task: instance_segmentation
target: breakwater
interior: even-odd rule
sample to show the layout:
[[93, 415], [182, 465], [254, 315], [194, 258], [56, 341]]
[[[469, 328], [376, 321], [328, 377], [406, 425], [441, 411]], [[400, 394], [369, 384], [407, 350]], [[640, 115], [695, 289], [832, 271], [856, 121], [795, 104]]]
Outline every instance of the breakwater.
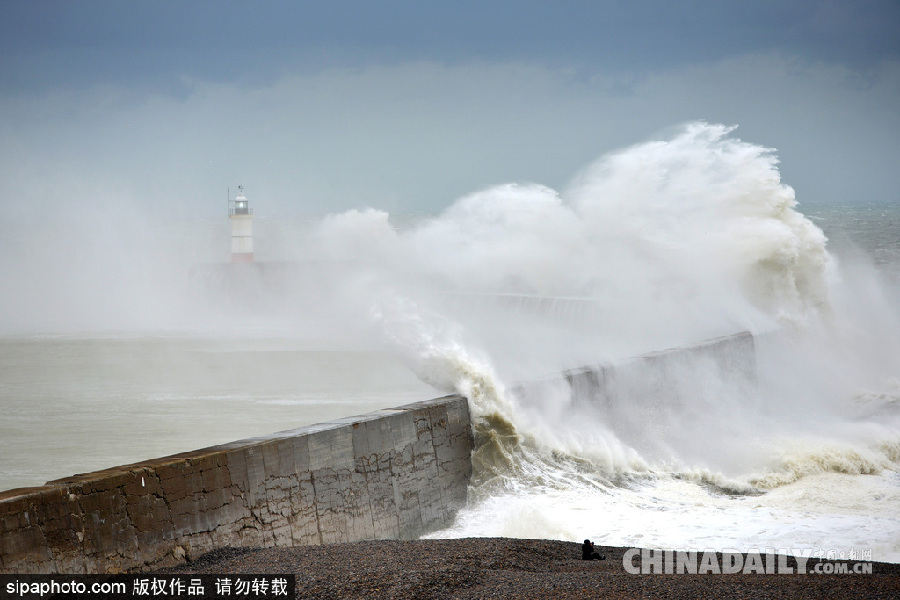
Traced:
[[756, 392], [758, 369], [757, 340], [750, 332], [742, 332], [689, 345], [649, 353], [603, 364], [590, 365], [518, 384], [512, 388], [519, 399], [526, 402], [539, 402], [542, 397], [556, 393], [562, 386], [572, 406], [589, 406], [606, 415], [603, 420], [610, 424], [621, 422], [625, 417], [624, 411], [633, 413], [656, 410], [660, 408], [675, 409], [697, 397], [714, 397], [721, 388], [751, 396]]
[[100, 573], [159, 568], [180, 563], [219, 547], [310, 545], [372, 539], [410, 539], [447, 524], [465, 502], [471, 470], [472, 435], [467, 400], [460, 396], [450, 396], [166, 457], [57, 480], [40, 487], [16, 489], [0, 493], [0, 572]]
[[588, 403], [616, 414], [609, 419], [618, 422], [623, 404], [620, 400], [627, 398], [630, 409], [634, 409], [636, 403], [643, 403], [644, 410], [665, 406], [672, 410], [697, 397], [714, 397], [718, 387], [753, 394], [757, 384], [757, 351], [754, 336], [747, 331], [735, 334], [712, 339], [684, 347], [678, 347], [642, 355], [608, 364], [567, 371], [563, 374], [570, 391], [570, 398], [573, 403]]
[[[100, 573], [159, 568], [184, 562], [216, 548], [312, 545], [372, 539], [410, 539], [450, 524], [458, 509], [465, 504], [472, 468], [473, 437], [468, 402], [463, 396], [450, 396], [185, 453], [48, 482], [45, 486], [0, 492], [0, 572]], [[587, 404], [596, 409], [602, 421], [635, 447], [647, 447], [680, 406], [697, 398], [717, 398], [726, 388], [752, 397], [756, 388], [757, 348], [752, 334], [743, 333], [600, 365], [590, 366], [514, 387], [519, 402], [537, 401], [563, 387], [572, 405]]]

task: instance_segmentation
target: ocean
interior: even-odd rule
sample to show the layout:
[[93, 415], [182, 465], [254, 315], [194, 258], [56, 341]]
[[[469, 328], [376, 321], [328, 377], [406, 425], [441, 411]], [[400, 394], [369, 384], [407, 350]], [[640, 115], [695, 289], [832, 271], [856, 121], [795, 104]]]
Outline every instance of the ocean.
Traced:
[[[437, 214], [403, 220], [376, 209], [351, 211], [278, 231], [283, 260], [304, 264], [246, 280], [208, 269], [207, 276], [172, 277], [192, 266], [164, 257], [165, 270], [141, 261], [142, 277], [122, 258], [124, 288], [105, 296], [76, 285], [66, 311], [18, 291], [23, 320], [0, 338], [0, 488], [34, 485], [59, 477], [456, 392], [469, 397], [478, 444], [469, 501], [452, 526], [428, 537], [495, 536], [556, 539], [669, 549], [763, 550], [900, 563], [900, 198], [850, 198], [833, 205], [799, 197], [780, 176], [774, 152], [741, 140], [727, 127], [693, 122], [672, 137], [612, 152], [581, 171], [564, 191], [533, 184], [508, 184], [477, 190]], [[630, 382], [614, 398], [595, 388], [576, 392], [562, 373], [576, 369], [616, 374], [624, 382], [628, 358], [680, 347], [748, 331], [755, 340], [751, 382], [697, 363], [666, 367], [665, 374], [629, 367]], [[42, 309], [54, 315], [40, 328]]]
[[62, 335], [8, 336], [0, 338], [0, 400], [3, 415], [0, 425], [0, 489], [40, 485], [53, 479], [220, 444], [435, 397], [435, 391], [389, 355], [372, 351], [352, 350], [272, 336], [236, 337], [158, 333], [103, 332], [92, 335], [84, 333]]

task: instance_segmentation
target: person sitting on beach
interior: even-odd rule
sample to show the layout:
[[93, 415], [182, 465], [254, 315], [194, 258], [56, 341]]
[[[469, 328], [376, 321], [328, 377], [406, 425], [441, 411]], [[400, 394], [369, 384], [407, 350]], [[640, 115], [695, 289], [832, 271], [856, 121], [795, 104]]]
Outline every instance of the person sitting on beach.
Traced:
[[595, 549], [594, 545], [589, 539], [585, 539], [582, 548], [582, 560], [604, 560], [605, 556], [600, 555]]

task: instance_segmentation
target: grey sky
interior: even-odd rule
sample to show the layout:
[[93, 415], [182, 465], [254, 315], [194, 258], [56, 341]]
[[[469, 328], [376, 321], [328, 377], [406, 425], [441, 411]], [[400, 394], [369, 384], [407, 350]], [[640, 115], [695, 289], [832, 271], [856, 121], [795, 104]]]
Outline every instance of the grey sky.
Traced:
[[324, 66], [373, 64], [425, 60], [451, 64], [473, 59], [491, 61], [536, 61], [557, 66], [576, 66], [590, 70], [600, 68], [640, 73], [695, 62], [707, 62], [742, 54], [776, 51], [810, 60], [843, 63], [856, 68], [867, 68], [900, 52], [897, 32], [900, 10], [896, 2], [666, 2], [641, 0], [629, 2], [497, 2], [361, 1], [303, 2], [167, 1], [147, 3], [109, 1], [41, 2], [7, 0], [3, 5], [4, 86], [50, 86], [104, 82], [128, 82], [186, 76], [223, 81], [273, 77], [284, 70], [300, 68], [314, 71]]
[[72, 199], [107, 210], [122, 203], [156, 206], [181, 217], [216, 218], [228, 187], [243, 183], [259, 212], [271, 216], [315, 215], [369, 205], [394, 212], [434, 211], [485, 185], [529, 180], [562, 189], [577, 172], [605, 152], [642, 141], [684, 121], [701, 119], [739, 125], [736, 136], [779, 150], [784, 181], [796, 188], [801, 203], [871, 199], [897, 201], [900, 76], [900, 5], [895, 2], [345, 2], [125, 2], [111, 1], [41, 2], [6, 0], [0, 4], [0, 191], [6, 220], [39, 220]]

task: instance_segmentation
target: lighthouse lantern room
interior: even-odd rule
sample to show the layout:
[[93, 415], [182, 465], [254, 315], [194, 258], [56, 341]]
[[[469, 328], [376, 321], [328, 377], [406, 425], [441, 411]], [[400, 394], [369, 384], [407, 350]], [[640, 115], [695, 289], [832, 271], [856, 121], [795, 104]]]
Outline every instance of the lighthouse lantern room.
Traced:
[[238, 186], [238, 194], [233, 201], [229, 201], [229, 217], [231, 224], [231, 262], [253, 262], [252, 221], [252, 211], [249, 206], [249, 202], [244, 194], [243, 186]]

